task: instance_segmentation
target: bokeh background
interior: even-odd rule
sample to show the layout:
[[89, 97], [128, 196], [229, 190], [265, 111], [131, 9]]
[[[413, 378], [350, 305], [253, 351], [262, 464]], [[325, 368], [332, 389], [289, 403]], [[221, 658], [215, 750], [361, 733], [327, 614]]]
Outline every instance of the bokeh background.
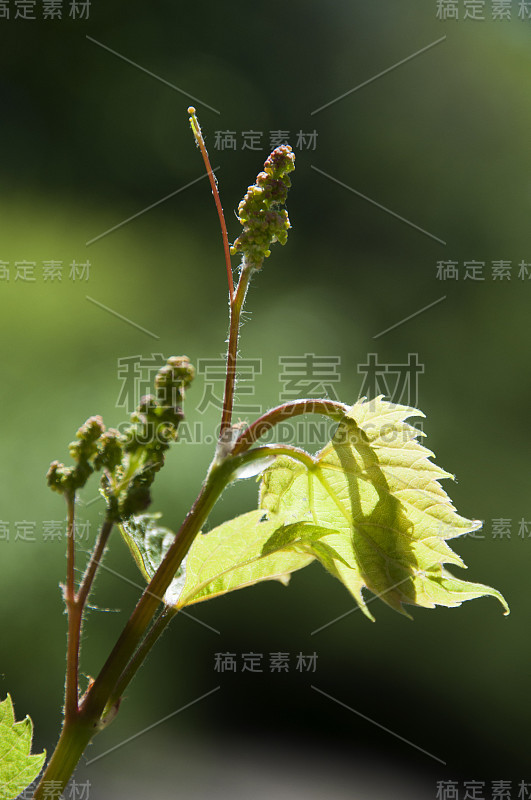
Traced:
[[[72, 19], [65, 0], [62, 19], [43, 19], [43, 2], [35, 3], [35, 20], [14, 18], [20, 3], [11, 0], [11, 17], [0, 19], [1, 172], [0, 227], [1, 500], [0, 583], [0, 697], [11, 692], [19, 719], [28, 712], [35, 722], [35, 746], [51, 751], [60, 726], [66, 625], [59, 587], [65, 570], [64, 539], [45, 539], [46, 524], [64, 519], [62, 500], [45, 487], [49, 461], [68, 458], [67, 446], [79, 424], [96, 412], [114, 427], [128, 415], [117, 404], [122, 386], [118, 359], [186, 353], [194, 362], [223, 355], [227, 325], [226, 279], [217, 218], [185, 112], [193, 97], [217, 174], [231, 237], [239, 235], [234, 210], [269, 152], [269, 131], [288, 131], [298, 161], [288, 205], [293, 228], [286, 248], [276, 247], [249, 294], [241, 357], [262, 360], [262, 369], [239, 399], [266, 407], [280, 402], [279, 356], [339, 357], [335, 390], [345, 403], [357, 400], [364, 380], [357, 368], [374, 352], [382, 365], [404, 364], [412, 352], [424, 367], [414, 399], [427, 415], [423, 428], [440, 464], [456, 474], [458, 482], [446, 487], [462, 514], [484, 520], [484, 539], [464, 537], [453, 544], [470, 568], [466, 577], [501, 589], [512, 608], [508, 618], [490, 597], [453, 609], [413, 610], [413, 623], [375, 601], [375, 625], [353, 612], [312, 636], [313, 631], [354, 608], [345, 589], [316, 565], [294, 575], [289, 589], [270, 583], [201, 605], [175, 621], [130, 689], [116, 722], [90, 747], [89, 759], [120, 747], [79, 770], [77, 780], [90, 782], [90, 798], [243, 797], [436, 798], [438, 781], [454, 781], [464, 797], [464, 781], [483, 781], [485, 797], [493, 797], [494, 781], [507, 781], [515, 798], [521, 780], [531, 783], [529, 740], [531, 504], [529, 490], [530, 307], [531, 287], [529, 220], [531, 207], [530, 4], [484, 2], [484, 20], [465, 19], [465, 0], [456, 3], [458, 19], [437, 18], [452, 5], [429, 0], [200, 4], [93, 0], [87, 18]], [[139, 595], [140, 575], [117, 534], [104, 570], [99, 577], [84, 632], [83, 671], [96, 674]], [[176, 528], [194, 499], [213, 450], [205, 440], [175, 446], [156, 485], [154, 506]], [[228, 490], [212, 514], [211, 525], [254, 507], [257, 485], [250, 479]], [[187, 420], [212, 430], [219, 420], [216, 408], [198, 411], [207, 384], [200, 375], [187, 397]], [[84, 491], [78, 513], [92, 542], [102, 511], [94, 483]], [[220, 674], [213, 669], [217, 652], [236, 653], [240, 671]], [[264, 653], [263, 674], [241, 673], [241, 653]], [[270, 652], [290, 654], [289, 673], [269, 672]], [[297, 653], [318, 653], [316, 673], [295, 670]], [[464, 280], [466, 261], [484, 262], [484, 281]], [[216, 148], [216, 130], [236, 133], [236, 149]], [[63, 280], [44, 280], [43, 264], [62, 261]], [[242, 149], [243, 131], [262, 132], [260, 149]], [[458, 278], [440, 279], [436, 265], [456, 261]], [[315, 149], [297, 146], [297, 132], [317, 133]], [[494, 278], [492, 262], [511, 262], [507, 279]], [[34, 281], [23, 280], [18, 262], [34, 265]], [[173, 713], [219, 686], [218, 691], [178, 713]], [[513, 18], [494, 18], [503, 5]]]

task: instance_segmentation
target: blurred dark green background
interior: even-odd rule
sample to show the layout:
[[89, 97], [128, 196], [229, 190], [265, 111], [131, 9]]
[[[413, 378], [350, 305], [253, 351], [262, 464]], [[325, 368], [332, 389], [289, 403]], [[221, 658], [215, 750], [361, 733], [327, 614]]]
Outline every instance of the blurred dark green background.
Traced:
[[[221, 690], [80, 772], [92, 784], [91, 798], [179, 796], [178, 770], [186, 763], [189, 797], [240, 796], [312, 797], [324, 794], [342, 797], [435, 797], [437, 780], [483, 780], [498, 780], [531, 782], [529, 740], [531, 499], [529, 495], [530, 281], [519, 263], [530, 262], [531, 156], [531, 19], [521, 19], [514, 1], [511, 19], [493, 19], [490, 0], [485, 5], [485, 21], [458, 19], [442, 21], [432, 0], [201, 4], [92, 1], [88, 20], [67, 18], [43, 20], [40, 0], [33, 20], [16, 19], [13, 0], [10, 19], [0, 19], [0, 157], [2, 165], [0, 283], [2, 392], [0, 514], [4, 539], [0, 543], [0, 697], [12, 693], [18, 717], [31, 713], [37, 746], [51, 750], [60, 728], [66, 623], [58, 585], [65, 573], [64, 541], [44, 541], [45, 522], [64, 519], [63, 502], [46, 488], [44, 476], [51, 460], [68, 458], [67, 444], [86, 417], [100, 412], [108, 426], [120, 423], [118, 359], [185, 353], [195, 362], [223, 354], [227, 323], [226, 281], [217, 217], [199, 158], [185, 112], [193, 96], [219, 182], [231, 239], [239, 228], [233, 212], [269, 152], [269, 131], [288, 131], [298, 160], [288, 207], [293, 227], [286, 248], [276, 247], [250, 292], [240, 354], [263, 362], [252, 401], [266, 407], [280, 401], [279, 356], [340, 357], [338, 394], [345, 403], [357, 400], [363, 382], [356, 368], [375, 352], [381, 364], [401, 364], [414, 352], [424, 367], [415, 400], [428, 417], [423, 426], [440, 465], [457, 474], [458, 484], [446, 486], [461, 513], [485, 520], [484, 539], [462, 538], [453, 545], [469, 566], [468, 579], [493, 585], [504, 593], [513, 611], [507, 619], [491, 598], [435, 611], [413, 609], [414, 623], [374, 602], [375, 625], [355, 612], [313, 636], [312, 631], [353, 608], [347, 592], [315, 565], [294, 577], [289, 590], [272, 583], [196, 607], [192, 613], [219, 634], [185, 617], [178, 618], [132, 686], [115, 723], [90, 749], [93, 758], [214, 688]], [[140, 576], [117, 535], [105, 564], [133, 584], [107, 571], [100, 575], [92, 601], [103, 611], [92, 610], [84, 630], [83, 670], [95, 675], [139, 595]], [[168, 526], [178, 526], [198, 490], [213, 448], [205, 443], [175, 446], [156, 485], [155, 502]], [[214, 654], [228, 652], [318, 653], [316, 673], [219, 674], [214, 671]], [[252, 479], [227, 491], [211, 518], [214, 524], [253, 507], [257, 487]], [[215, 427], [217, 411], [198, 412], [206, 381], [200, 376], [187, 397], [187, 420]], [[312, 684], [441, 760], [446, 766], [313, 691]], [[94, 536], [103, 509], [98, 501], [78, 509]], [[424, 48], [423, 52], [312, 116], [319, 108]], [[464, 280], [465, 261], [485, 262], [484, 281]], [[215, 148], [215, 131], [236, 131], [236, 150]], [[62, 261], [63, 281], [43, 280], [43, 262]], [[456, 261], [459, 279], [438, 280], [437, 262]], [[263, 132], [260, 150], [242, 149], [242, 131]], [[35, 262], [35, 281], [15, 280], [18, 262]], [[68, 276], [71, 262], [91, 262], [88, 281]], [[315, 150], [296, 147], [299, 130], [318, 133]], [[511, 280], [493, 278], [492, 262], [511, 261]], [[160, 338], [154, 338], [86, 299], [87, 295]], [[168, 199], [101, 238], [96, 238], [170, 194]], [[432, 304], [430, 308], [377, 339], [379, 333]], [[116, 56], [117, 53], [173, 85], [174, 89]], [[83, 492], [86, 503], [98, 496], [94, 483]], [[529, 534], [518, 536], [521, 520], [528, 521]]]

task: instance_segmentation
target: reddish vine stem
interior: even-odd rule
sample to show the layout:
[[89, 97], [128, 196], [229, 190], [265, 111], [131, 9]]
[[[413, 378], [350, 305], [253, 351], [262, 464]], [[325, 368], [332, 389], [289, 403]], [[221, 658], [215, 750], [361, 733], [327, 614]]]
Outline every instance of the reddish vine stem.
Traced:
[[226, 379], [222, 414], [219, 438], [222, 442], [231, 426], [236, 372], [238, 335], [239, 331], [240, 314], [249, 280], [248, 270], [244, 280], [245, 269], [242, 270], [236, 292], [234, 287], [227, 230], [216, 179], [213, 173], [201, 130], [194, 107], [189, 107], [190, 123], [198, 146], [201, 152], [208, 175], [219, 218], [224, 248], [225, 258], [229, 288], [230, 314], [229, 345], [228, 343]]
[[75, 550], [74, 529], [75, 507], [75, 492], [65, 494], [65, 498], [67, 506], [67, 572], [66, 595], [67, 600], [74, 600], [75, 596]]
[[76, 597], [76, 601], [83, 611], [87, 599], [90, 592], [95, 575], [102, 558], [105, 549], [114, 523], [112, 519], [106, 518], [103, 523], [88, 565], [85, 572]]
[[75, 527], [75, 492], [65, 494], [67, 506], [67, 578], [64, 595], [68, 616], [67, 653], [67, 661], [65, 681], [65, 706], [64, 711], [65, 719], [71, 721], [78, 713], [78, 683], [79, 659], [80, 620], [77, 607], [75, 593], [75, 541], [74, 537]]
[[81, 631], [84, 608], [98, 567], [107, 543], [113, 524], [112, 520], [106, 519], [100, 532], [79, 589], [76, 594], [74, 583], [75, 559], [75, 527], [74, 520], [75, 494], [67, 494], [66, 497], [68, 512], [67, 549], [67, 583], [65, 589], [65, 597], [68, 613], [67, 659], [65, 686], [65, 722], [68, 724], [77, 718], [79, 711], [79, 666]]
[[234, 296], [234, 288], [227, 229], [216, 180], [215, 176], [212, 170], [210, 162], [199, 123], [196, 116], [195, 108], [191, 106], [187, 109], [190, 116], [190, 122], [193, 133], [202, 155], [203, 159], [208, 175], [220, 223], [224, 249], [230, 300], [231, 304]]
[[232, 453], [235, 456], [247, 451], [260, 437], [264, 435], [276, 425], [287, 419], [304, 414], [311, 413], [324, 415], [339, 421], [348, 411], [349, 407], [341, 403], [324, 399], [303, 399], [284, 404], [270, 410], [247, 427], [236, 440]]

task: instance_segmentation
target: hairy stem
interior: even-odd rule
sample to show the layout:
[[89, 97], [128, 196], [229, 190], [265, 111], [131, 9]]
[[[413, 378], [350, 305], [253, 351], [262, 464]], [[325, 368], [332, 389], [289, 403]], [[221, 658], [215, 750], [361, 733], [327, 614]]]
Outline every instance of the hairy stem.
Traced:
[[229, 338], [227, 357], [226, 377], [222, 416], [220, 431], [220, 441], [224, 441], [228, 431], [231, 427], [235, 385], [238, 342], [241, 313], [249, 284], [252, 270], [243, 260], [237, 289], [230, 305], [230, 315]]
[[87, 724], [81, 717], [79, 706], [79, 664], [81, 631], [84, 608], [97, 570], [113, 526], [112, 520], [106, 518], [102, 526], [89, 562], [77, 594], [74, 588], [74, 548], [75, 540], [74, 511], [75, 496], [66, 494], [68, 513], [67, 554], [68, 567], [67, 582], [65, 589], [65, 600], [68, 612], [67, 664], [65, 686], [65, 706], [63, 727], [59, 741], [34, 795], [35, 800], [46, 797], [47, 787], [50, 781], [61, 781], [61, 790], [65, 787], [84, 750], [97, 730], [98, 719], [89, 720]]
[[68, 615], [67, 660], [65, 682], [65, 703], [64, 710], [65, 720], [71, 721], [78, 712], [78, 682], [79, 660], [79, 645], [81, 621], [76, 603], [75, 590], [75, 493], [65, 493], [67, 508], [67, 578], [64, 595]]
[[276, 425], [292, 417], [310, 413], [324, 415], [338, 421], [348, 412], [349, 406], [337, 402], [324, 399], [304, 399], [287, 403], [272, 409], [256, 420], [242, 432], [236, 441], [232, 452], [233, 456], [246, 452], [260, 437], [264, 435]]
[[241, 312], [248, 286], [251, 273], [251, 269], [243, 262], [238, 285], [235, 292], [234, 288], [229, 244], [226, 224], [215, 177], [213, 173], [201, 130], [194, 107], [189, 107], [190, 123], [196, 142], [200, 149], [209, 178], [219, 218], [223, 241], [229, 289], [230, 313], [229, 340], [227, 355], [226, 379], [219, 439], [223, 442], [231, 426], [236, 372], [238, 338]]
[[208, 175], [220, 223], [223, 242], [229, 289], [229, 296], [231, 303], [233, 299], [234, 290], [230, 252], [226, 224], [217, 185], [217, 181], [211, 167], [210, 162], [199, 123], [197, 119], [194, 107], [189, 107], [188, 112], [190, 115], [190, 123], [198, 146], [201, 152]]
[[103, 523], [94, 548], [76, 596], [76, 601], [83, 611], [85, 605], [92, 586], [95, 575], [102, 558], [105, 549], [114, 523], [112, 519], [106, 517]]
[[136, 674], [154, 645], [171, 621], [178, 612], [175, 608], [166, 606], [161, 612], [150, 629], [122, 674], [111, 695], [103, 712], [103, 717], [112, 712], [120, 701], [125, 690]]
[[[64, 725], [57, 745], [49, 763], [33, 795], [33, 800], [48, 800], [52, 797], [57, 797], [64, 790], [82, 755], [96, 731], [93, 727], [84, 725], [75, 720]], [[52, 794], [49, 792], [52, 785]]]

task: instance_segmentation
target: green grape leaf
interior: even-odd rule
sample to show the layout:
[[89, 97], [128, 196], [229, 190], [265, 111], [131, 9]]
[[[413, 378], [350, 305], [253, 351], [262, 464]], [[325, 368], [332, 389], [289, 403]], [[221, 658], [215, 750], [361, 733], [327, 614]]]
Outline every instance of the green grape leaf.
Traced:
[[364, 399], [357, 402], [339, 424], [334, 438], [315, 458], [315, 466], [309, 467], [288, 457], [280, 457], [263, 473], [260, 494], [260, 506], [269, 515], [287, 525], [304, 521], [332, 531], [326, 538], [327, 556], [324, 560], [315, 549], [314, 554], [332, 574], [344, 583], [368, 618], [374, 619], [367, 608], [362, 592], [366, 588], [396, 610], [409, 616], [402, 605], [409, 604], [431, 608], [436, 605], [455, 606], [466, 600], [488, 595], [496, 597], [509, 614], [509, 609], [502, 595], [490, 587], [458, 580], [443, 567], [446, 562], [465, 568], [461, 558], [447, 545], [447, 540], [481, 527], [481, 523], [459, 516], [439, 480], [454, 477], [430, 461], [432, 453], [417, 441], [420, 432], [405, 421], [410, 416], [425, 416], [416, 409], [387, 402], [381, 396], [369, 402]]
[[[281, 522], [274, 518], [268, 519], [262, 510], [254, 510], [222, 524], [209, 532], [196, 537], [187, 556], [185, 584], [176, 605], [180, 608], [267, 580], [277, 580], [287, 586], [291, 572], [303, 568], [315, 559], [305, 546], [297, 529], [307, 527], [309, 538], [318, 536], [315, 526], [293, 525], [283, 527]], [[329, 529], [322, 529], [322, 534], [329, 534]]]
[[0, 703], [0, 800], [14, 800], [39, 774], [43, 766], [46, 756], [46, 752], [39, 754], [31, 754], [33, 727], [32, 721], [28, 716], [20, 722], [15, 721], [13, 704], [9, 693], [5, 700]]
[[[133, 515], [120, 525], [121, 532], [139, 568], [147, 582], [151, 580], [175, 538], [174, 532], [167, 528], [156, 525], [161, 516], [161, 512], [151, 514]], [[184, 584], [185, 576], [186, 558], [181, 565], [174, 579], [168, 588], [164, 599], [167, 605], [173, 605], [173, 597], [178, 597]]]

